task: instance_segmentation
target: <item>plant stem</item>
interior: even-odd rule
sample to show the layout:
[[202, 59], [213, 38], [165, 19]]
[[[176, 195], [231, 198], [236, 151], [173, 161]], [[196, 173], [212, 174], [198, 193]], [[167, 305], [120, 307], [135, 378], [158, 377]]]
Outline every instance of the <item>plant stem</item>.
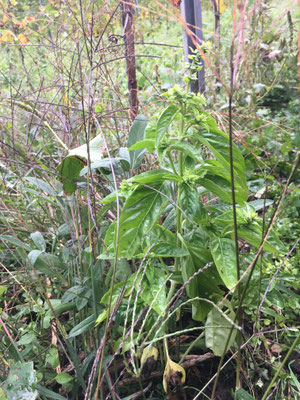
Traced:
[[292, 345], [289, 350], [280, 366], [277, 371], [273, 378], [264, 394], [262, 400], [265, 400], [268, 394], [276, 380], [282, 369], [286, 363], [292, 352], [297, 345], [299, 341], [300, 337], [300, 333], [298, 333], [298, 335], [295, 339]]

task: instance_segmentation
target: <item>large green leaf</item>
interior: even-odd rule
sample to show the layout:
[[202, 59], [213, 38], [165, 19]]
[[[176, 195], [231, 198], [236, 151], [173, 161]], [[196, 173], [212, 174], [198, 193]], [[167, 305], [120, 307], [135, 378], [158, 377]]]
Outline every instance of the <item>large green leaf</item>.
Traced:
[[46, 243], [44, 238], [41, 232], [37, 231], [30, 234], [30, 238], [31, 238], [35, 245], [39, 250], [44, 251], [46, 250]]
[[[204, 178], [197, 179], [197, 182], [211, 192], [224, 201], [232, 204], [232, 196], [231, 187], [230, 183], [226, 180], [216, 175], [215, 176], [207, 174]], [[239, 192], [236, 188], [235, 191], [235, 195], [236, 201], [240, 204], [244, 204], [246, 198], [243, 192]]]
[[[249, 243], [257, 247], [261, 246], [262, 240], [262, 222], [261, 224], [257, 222], [252, 223], [247, 225], [241, 226], [238, 229], [238, 235]], [[285, 253], [287, 250], [283, 244], [279, 239], [276, 234], [276, 233], [271, 231], [269, 235], [267, 240], [264, 245], [264, 250], [276, 254], [281, 253]]]
[[173, 105], [169, 105], [166, 109], [164, 109], [159, 118], [157, 122], [156, 135], [156, 145], [158, 146], [163, 137], [167, 131], [170, 125], [176, 116], [178, 112], [179, 108], [177, 106]]
[[77, 336], [93, 328], [95, 324], [96, 318], [94, 314], [92, 314], [79, 323], [80, 324], [75, 325], [69, 333], [69, 338], [72, 338]]
[[196, 214], [200, 204], [198, 192], [196, 187], [194, 185], [193, 187], [185, 183], [184, 183], [180, 185], [179, 196], [179, 205], [186, 215], [190, 220], [194, 220], [194, 217]]
[[169, 230], [163, 226], [156, 223], [153, 227], [145, 237], [141, 245], [141, 248], [147, 250], [151, 245], [156, 244], [163, 243], [172, 245], [174, 248], [178, 248], [177, 243], [177, 239], [174, 233], [173, 233]]
[[[172, 257], [173, 258], [187, 256], [189, 253], [185, 250], [177, 246], [177, 244], [163, 242], [154, 245], [148, 254], [148, 257], [154, 258], [159, 257], [164, 257], [168, 258]], [[142, 253], [143, 254], [137, 255], [135, 256], [137, 257], [141, 257], [145, 254], [147, 250]]]
[[[215, 307], [209, 313], [205, 325], [205, 336], [206, 346], [212, 350], [215, 355], [221, 357], [225, 350], [225, 346], [232, 327], [232, 323], [225, 318]], [[233, 322], [235, 315], [229, 303], [228, 305], [229, 307], [226, 311], [226, 316], [230, 318]], [[235, 339], [236, 333], [236, 329], [234, 329], [231, 335], [226, 351], [230, 348], [233, 343]], [[222, 311], [224, 312], [224, 307]]]
[[153, 152], [155, 149], [155, 140], [153, 139], [145, 139], [138, 142], [131, 146], [130, 147], [128, 150], [131, 151], [142, 149], [147, 149], [149, 153], [153, 153]]
[[189, 143], [188, 142], [180, 141], [181, 142], [177, 142], [169, 146], [168, 151], [178, 150], [183, 152], [186, 155], [192, 158], [198, 162], [203, 162], [202, 156], [200, 151], [196, 147]]
[[[218, 297], [223, 293], [218, 286], [222, 282], [214, 264], [207, 269], [202, 272], [192, 280], [186, 288], [187, 294], [190, 298], [199, 297], [212, 299], [214, 296]], [[184, 283], [197, 271], [208, 263], [212, 261], [212, 257], [210, 251], [201, 246], [186, 242], [184, 242], [183, 247], [189, 252], [189, 256], [182, 259], [181, 266], [181, 272]], [[193, 319], [195, 320], [202, 321], [210, 310], [212, 306], [208, 302], [196, 300], [193, 304]]]
[[[222, 157], [222, 161], [224, 162], [224, 160], [230, 165], [229, 139], [229, 137], [223, 132], [218, 129], [211, 128], [210, 131], [201, 131], [197, 136], [201, 142], [201, 138], [206, 139], [202, 143], [208, 146], [212, 152], [216, 152], [215, 156], [218, 160], [218, 157]], [[245, 181], [245, 165], [244, 158], [241, 152], [233, 142], [233, 161], [234, 169], [241, 174], [239, 174]]]
[[127, 181], [128, 182], [134, 182], [144, 184], [148, 184], [148, 185], [157, 183], [169, 180], [169, 181], [180, 182], [181, 180], [180, 176], [173, 173], [167, 170], [163, 169], [154, 169], [135, 176]]
[[[118, 255], [120, 256], [126, 252], [128, 258], [133, 257], [143, 238], [151, 229], [157, 221], [163, 212], [168, 201], [168, 199], [159, 192], [168, 193], [169, 187], [168, 183], [161, 182], [152, 185], [154, 189], [146, 187], [137, 187], [129, 197], [126, 202], [120, 216], [119, 225], [119, 232]], [[111, 246], [111, 236], [108, 230], [105, 240], [106, 245]]]
[[76, 156], [68, 156], [57, 166], [59, 175], [58, 180], [62, 182], [63, 187], [64, 191], [67, 195], [71, 195], [75, 192], [77, 187], [76, 183], [80, 175], [81, 170], [85, 164], [85, 161]]
[[145, 277], [142, 282], [138, 281], [136, 284], [136, 290], [139, 290], [141, 284], [144, 287], [140, 294], [141, 297], [146, 304], [151, 305], [152, 303], [152, 307], [159, 315], [166, 311], [166, 297], [166, 277], [165, 273], [162, 269], [156, 268], [151, 265], [149, 265], [146, 271], [147, 283], [145, 283]]
[[[135, 119], [132, 126], [131, 127], [128, 138], [127, 143], [127, 147], [128, 149], [135, 144], [143, 140], [144, 139], [144, 135], [145, 129], [147, 125], [147, 120], [145, 116], [143, 115], [138, 115]], [[145, 150], [142, 147], [141, 149], [137, 149], [132, 151], [130, 151], [130, 165], [131, 169], [134, 169], [139, 167], [143, 159]]]
[[[206, 160], [206, 162], [203, 166], [199, 167], [200, 171], [205, 170], [207, 175], [216, 175], [221, 177], [228, 181], [231, 187], [231, 181], [230, 168], [225, 168], [221, 163], [216, 160]], [[242, 191], [243, 193], [244, 201], [247, 201], [248, 195], [248, 187], [245, 178], [245, 174], [240, 173], [238, 174], [236, 173], [234, 177], [234, 181], [236, 192], [238, 192]]]
[[214, 237], [210, 242], [210, 248], [215, 264], [220, 275], [226, 287], [230, 290], [237, 282], [237, 274], [235, 244], [233, 240], [226, 238]]

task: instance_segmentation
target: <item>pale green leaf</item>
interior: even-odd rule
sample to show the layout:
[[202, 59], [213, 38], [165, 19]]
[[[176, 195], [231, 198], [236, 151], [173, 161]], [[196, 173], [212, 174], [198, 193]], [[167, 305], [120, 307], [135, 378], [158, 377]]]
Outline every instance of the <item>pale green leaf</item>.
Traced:
[[[214, 307], [209, 313], [205, 325], [205, 336], [206, 346], [211, 349], [216, 356], [222, 356], [223, 352], [228, 350], [232, 345], [235, 339], [236, 335], [236, 329], [234, 328], [229, 341], [228, 346], [225, 351], [225, 346], [229, 336], [232, 326], [231, 322], [227, 319]], [[230, 306], [230, 308], [226, 314], [233, 322], [234, 319], [234, 313]]]

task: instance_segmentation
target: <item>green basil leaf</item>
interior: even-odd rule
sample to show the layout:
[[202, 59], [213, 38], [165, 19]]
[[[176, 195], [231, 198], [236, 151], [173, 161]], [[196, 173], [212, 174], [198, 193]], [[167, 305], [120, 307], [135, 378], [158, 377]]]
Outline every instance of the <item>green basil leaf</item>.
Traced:
[[[202, 272], [189, 283], [186, 288], [187, 294], [190, 298], [199, 297], [207, 298], [218, 297], [223, 293], [218, 286], [222, 282], [214, 264], [212, 266]], [[203, 247], [186, 242], [184, 242], [184, 248], [189, 251], [189, 256], [183, 258], [181, 265], [181, 270], [183, 281], [185, 282], [197, 271], [213, 260], [210, 251]], [[192, 315], [194, 320], [201, 321], [204, 319], [212, 307], [210, 304], [204, 301], [196, 300], [198, 301], [193, 302]]]
[[182, 151], [186, 155], [192, 158], [198, 162], [203, 162], [203, 159], [201, 155], [200, 151], [191, 144], [190, 143], [181, 141], [182, 142], [180, 142], [173, 144], [169, 147], [169, 151], [176, 150]]
[[[138, 282], [136, 284], [136, 290], [139, 290], [141, 284], [144, 285], [144, 289], [141, 291], [140, 295], [144, 302], [149, 305], [152, 305], [152, 307], [159, 315], [166, 311], [167, 302], [166, 295], [166, 276], [163, 270], [149, 265], [147, 268], [147, 274], [152, 278], [146, 283], [144, 279], [143, 279], [142, 283]], [[153, 302], [154, 298], [156, 300]]]
[[[148, 257], [152, 258], [161, 257], [167, 257], [165, 258], [171, 257], [173, 258], [187, 256], [189, 253], [185, 250], [179, 247], [175, 244], [169, 243], [159, 243], [154, 246], [153, 246], [148, 254]], [[145, 250], [142, 254], [135, 256], [138, 257], [143, 257], [147, 250]]]
[[[209, 131], [203, 131], [199, 132], [199, 136], [197, 135], [198, 139], [200, 136], [206, 140], [212, 148], [214, 148], [223, 159], [227, 161], [228, 164], [230, 164], [229, 141], [229, 137], [223, 132], [218, 129], [212, 129]], [[245, 165], [244, 158], [241, 152], [233, 142], [233, 161], [234, 169], [238, 171], [243, 175], [245, 175]]]
[[[197, 182], [223, 200], [231, 204], [232, 204], [232, 199], [231, 184], [225, 179], [216, 175], [206, 174], [204, 178], [198, 178]], [[248, 193], [235, 187], [235, 198], [236, 202], [242, 205], [247, 201]]]
[[167, 170], [163, 169], [154, 169], [156, 170], [151, 170], [135, 176], [127, 181], [128, 182], [132, 182], [144, 184], [150, 184], [157, 183], [169, 180], [169, 181], [180, 182], [181, 180], [180, 176], [173, 173]]
[[[262, 238], [262, 226], [255, 222], [256, 223], [249, 224], [238, 228], [238, 235], [249, 243], [257, 247], [261, 246]], [[283, 244], [279, 239], [275, 233], [271, 231], [269, 235], [267, 240], [264, 245], [264, 250], [276, 254], [281, 253], [285, 253], [287, 250]]]
[[[154, 226], [164, 210], [169, 200], [159, 192], [167, 193], [169, 187], [168, 183], [161, 182], [157, 184], [153, 184], [153, 188], [143, 187], [137, 187], [129, 197], [126, 202], [120, 215], [119, 228], [119, 234], [118, 255], [119, 257], [126, 252], [127, 258], [131, 258], [135, 253], [139, 246], [143, 238], [151, 229]], [[108, 230], [105, 240], [105, 242], [109, 247], [111, 244], [111, 237]]]
[[179, 205], [183, 210], [187, 216], [190, 220], [194, 220], [194, 217], [197, 212], [198, 205], [200, 204], [198, 192], [196, 187], [195, 186], [191, 187], [191, 186], [185, 183], [184, 183], [180, 185], [179, 194]]
[[161, 114], [157, 122], [156, 133], [156, 145], [158, 146], [163, 137], [167, 131], [170, 125], [176, 116], [177, 112], [178, 113], [179, 109], [177, 106], [173, 105], [169, 105]]
[[237, 272], [236, 261], [235, 242], [228, 238], [224, 238], [216, 237], [210, 240], [210, 248], [215, 264], [220, 275], [226, 287], [230, 290], [237, 282]]

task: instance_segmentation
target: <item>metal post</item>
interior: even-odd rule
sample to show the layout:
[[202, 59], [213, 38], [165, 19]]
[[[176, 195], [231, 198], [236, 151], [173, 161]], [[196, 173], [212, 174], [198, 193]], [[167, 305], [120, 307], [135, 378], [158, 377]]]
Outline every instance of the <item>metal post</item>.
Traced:
[[[201, 45], [203, 41], [202, 20], [202, 15], [201, 0], [183, 0], [181, 4], [181, 9], [182, 15], [190, 30], [193, 33], [195, 41]], [[203, 68], [198, 73], [198, 80], [192, 83], [190, 89], [193, 92], [197, 92], [204, 93], [205, 89], [205, 74], [204, 63], [202, 59], [201, 63]], [[184, 28], [183, 36], [185, 55], [186, 62], [190, 62], [189, 57], [188, 59], [189, 54], [192, 54], [191, 47], [194, 51], [196, 47], [193, 42], [190, 36]]]

